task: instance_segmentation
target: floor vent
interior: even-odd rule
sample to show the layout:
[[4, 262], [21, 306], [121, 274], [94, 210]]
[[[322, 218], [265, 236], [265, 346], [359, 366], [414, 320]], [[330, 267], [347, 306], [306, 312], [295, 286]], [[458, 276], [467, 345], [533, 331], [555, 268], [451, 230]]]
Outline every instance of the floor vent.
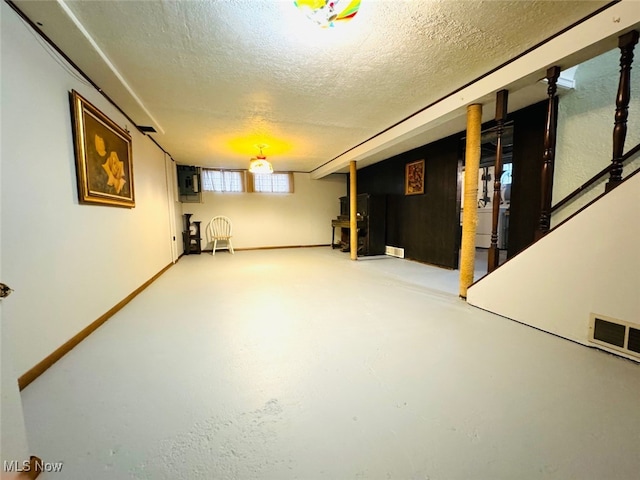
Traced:
[[590, 319], [589, 332], [589, 340], [593, 343], [608, 347], [633, 356], [640, 357], [640, 325], [635, 324], [615, 319], [601, 315], [592, 314]]
[[385, 254], [387, 255], [396, 257], [400, 258], [404, 258], [404, 248], [390, 246], [386, 246], [385, 249]]

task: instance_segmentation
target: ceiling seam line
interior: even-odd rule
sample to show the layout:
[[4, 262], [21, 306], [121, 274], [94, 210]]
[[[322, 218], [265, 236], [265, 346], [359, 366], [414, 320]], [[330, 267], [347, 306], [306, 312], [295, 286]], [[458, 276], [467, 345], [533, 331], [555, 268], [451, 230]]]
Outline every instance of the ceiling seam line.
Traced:
[[84, 27], [80, 21], [66, 4], [63, 0], [56, 0], [65, 13], [78, 29], [107, 66], [143, 110], [160, 129], [160, 133], [165, 134], [164, 130], [160, 124], [146, 107], [138, 96], [119, 71]]
[[150, 138], [162, 151], [173, 159], [173, 156], [165, 149], [152, 137], [141, 130], [135, 121], [112, 99], [74, 62], [35, 24], [19, 9], [12, 0], [3, 0], [7, 5], [14, 10], [19, 17], [25, 22], [39, 35], [73, 68], [114, 107], [142, 134]]
[[311, 170], [310, 174], [327, 165], [357, 148], [376, 138], [390, 130], [443, 101], [455, 95], [466, 88], [478, 82], [488, 76], [496, 72], [542, 46], [557, 37], [574, 28], [584, 22], [608, 9], [614, 5], [619, 3], [623, 0], [613, 0], [576, 22], [564, 28], [524, 51], [500, 65], [492, 69], [473, 80], [426, 106], [384, 129], [365, 140], [357, 144], [331, 159]]

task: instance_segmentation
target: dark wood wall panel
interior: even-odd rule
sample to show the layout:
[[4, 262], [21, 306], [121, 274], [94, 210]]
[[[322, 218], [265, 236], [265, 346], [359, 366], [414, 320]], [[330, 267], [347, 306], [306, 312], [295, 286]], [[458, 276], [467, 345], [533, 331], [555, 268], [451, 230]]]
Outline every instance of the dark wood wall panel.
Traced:
[[[458, 134], [413, 150], [365, 168], [358, 171], [358, 193], [387, 194], [386, 244], [404, 248], [406, 258], [449, 268], [458, 268], [459, 230], [458, 166], [460, 154], [460, 139], [463, 134]], [[410, 162], [425, 158], [425, 194], [404, 196], [405, 165]]]
[[513, 164], [508, 242], [508, 257], [511, 257], [533, 243], [541, 212], [541, 168], [544, 149], [544, 129], [546, 116], [547, 102], [544, 101], [513, 113], [510, 117], [514, 121]]
[[[383, 194], [387, 196], [386, 244], [404, 248], [406, 258], [450, 268], [458, 268], [458, 256], [460, 245], [460, 220], [459, 215], [460, 197], [458, 182], [459, 159], [463, 158], [464, 138], [465, 132], [457, 134], [362, 169], [358, 171], [358, 193]], [[541, 165], [544, 146], [543, 141], [546, 110], [546, 100], [510, 114], [506, 120], [514, 122], [513, 153], [513, 165], [508, 242], [508, 257], [512, 256], [533, 243], [540, 216], [541, 186]], [[425, 159], [426, 178], [424, 195], [404, 196], [405, 164], [420, 159]], [[483, 125], [483, 130], [492, 128], [494, 121]]]

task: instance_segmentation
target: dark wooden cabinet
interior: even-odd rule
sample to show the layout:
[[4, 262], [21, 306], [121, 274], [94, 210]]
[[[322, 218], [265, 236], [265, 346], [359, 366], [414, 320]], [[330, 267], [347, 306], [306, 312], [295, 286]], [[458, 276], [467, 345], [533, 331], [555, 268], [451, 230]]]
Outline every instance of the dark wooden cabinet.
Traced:
[[[362, 256], [379, 255], [385, 254], [386, 216], [386, 195], [358, 194], [357, 199], [358, 254]], [[341, 242], [343, 246], [343, 251], [348, 251], [349, 243], [349, 198], [345, 196], [340, 198], [340, 216], [332, 222], [332, 226], [341, 228]]]
[[183, 214], [184, 218], [185, 228], [183, 232], [184, 255], [195, 254], [201, 254], [201, 246], [200, 221], [191, 222], [190, 218], [193, 214]]

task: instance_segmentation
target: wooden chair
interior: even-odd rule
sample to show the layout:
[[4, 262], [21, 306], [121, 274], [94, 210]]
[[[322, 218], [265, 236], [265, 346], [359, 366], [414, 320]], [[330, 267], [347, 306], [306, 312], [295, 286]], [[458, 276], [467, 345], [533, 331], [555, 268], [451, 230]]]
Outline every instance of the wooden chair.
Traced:
[[[213, 244], [212, 255], [215, 255], [215, 250], [227, 249], [232, 255], [234, 252], [231, 240], [232, 234], [232, 224], [230, 219], [225, 216], [217, 216], [212, 218], [208, 225], [208, 231]], [[223, 244], [219, 246], [217, 242], [222, 242]]]

